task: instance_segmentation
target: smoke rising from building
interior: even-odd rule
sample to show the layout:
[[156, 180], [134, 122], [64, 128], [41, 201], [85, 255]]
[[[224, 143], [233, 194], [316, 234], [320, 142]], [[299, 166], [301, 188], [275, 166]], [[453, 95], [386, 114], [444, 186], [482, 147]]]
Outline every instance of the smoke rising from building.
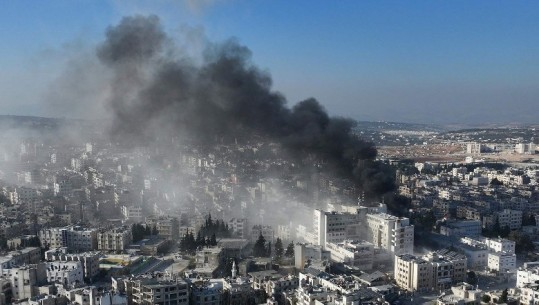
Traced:
[[289, 108], [285, 96], [273, 90], [271, 77], [252, 63], [250, 50], [233, 39], [220, 43], [208, 43], [199, 61], [189, 57], [174, 46], [174, 42], [164, 31], [157, 16], [131, 16], [122, 18], [120, 23], [107, 29], [105, 39], [96, 49], [97, 58], [112, 74], [111, 93], [105, 103], [112, 116], [111, 135], [115, 141], [134, 145], [144, 145], [155, 139], [181, 135], [200, 141], [210, 142], [219, 139], [233, 139], [238, 134], [258, 135], [279, 142], [290, 152], [312, 157], [325, 166], [335, 169], [339, 174], [355, 179], [368, 195], [380, 195], [393, 189], [393, 178], [386, 167], [374, 161], [377, 152], [373, 144], [362, 140], [353, 133], [355, 121], [338, 117], [330, 117], [322, 105], [312, 97]]

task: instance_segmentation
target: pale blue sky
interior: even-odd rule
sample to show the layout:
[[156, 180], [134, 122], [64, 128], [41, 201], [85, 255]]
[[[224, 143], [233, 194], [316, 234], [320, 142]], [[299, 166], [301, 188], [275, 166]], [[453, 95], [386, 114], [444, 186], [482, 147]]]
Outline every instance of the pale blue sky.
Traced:
[[350, 116], [357, 119], [436, 123], [468, 122], [538, 122], [539, 100], [539, 1], [363, 1], [351, 0], [333, 1], [303, 0], [292, 1], [264, 0], [91, 1], [87, 0], [41, 1], [19, 0], [2, 2], [0, 9], [0, 35], [2, 42], [0, 49], [0, 101], [2, 114], [16, 114], [49, 115], [43, 101], [44, 93], [62, 68], [64, 54], [93, 46], [100, 41], [107, 26], [118, 22], [124, 14], [159, 14], [168, 32], [173, 33], [185, 25], [202, 28], [210, 40], [220, 41], [233, 35], [252, 50], [254, 61], [273, 75], [275, 89], [283, 92], [291, 103], [312, 96], [318, 98], [332, 114]]

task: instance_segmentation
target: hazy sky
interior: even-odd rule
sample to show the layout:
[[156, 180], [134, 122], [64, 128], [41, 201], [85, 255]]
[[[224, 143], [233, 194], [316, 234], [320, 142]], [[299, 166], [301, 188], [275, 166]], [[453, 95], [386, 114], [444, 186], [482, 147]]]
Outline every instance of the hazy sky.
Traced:
[[0, 10], [0, 68], [0, 114], [18, 114], [64, 116], [70, 113], [51, 113], [46, 104], [49, 88], [69, 63], [68, 59], [79, 52], [92, 52], [95, 44], [101, 41], [108, 25], [115, 24], [126, 14], [158, 14], [169, 33], [173, 34], [186, 27], [198, 29], [214, 42], [233, 36], [252, 50], [254, 62], [272, 74], [275, 89], [283, 92], [291, 103], [314, 96], [333, 114], [347, 116], [362, 120], [383, 120], [432, 123], [478, 123], [539, 122], [539, 1], [434, 1], [388, 1], [248, 0], [106, 1], [82, 0], [48, 1], [18, 0], [3, 1]]

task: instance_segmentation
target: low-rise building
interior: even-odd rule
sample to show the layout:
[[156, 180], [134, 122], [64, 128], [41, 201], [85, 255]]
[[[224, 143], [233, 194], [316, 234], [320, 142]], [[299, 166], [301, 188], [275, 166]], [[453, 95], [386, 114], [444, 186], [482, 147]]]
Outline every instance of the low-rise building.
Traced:
[[349, 266], [355, 267], [363, 271], [372, 269], [374, 258], [374, 245], [371, 243], [363, 241], [350, 241], [346, 240], [338, 244], [326, 242], [326, 249], [330, 251], [330, 257], [333, 262], [343, 263]]

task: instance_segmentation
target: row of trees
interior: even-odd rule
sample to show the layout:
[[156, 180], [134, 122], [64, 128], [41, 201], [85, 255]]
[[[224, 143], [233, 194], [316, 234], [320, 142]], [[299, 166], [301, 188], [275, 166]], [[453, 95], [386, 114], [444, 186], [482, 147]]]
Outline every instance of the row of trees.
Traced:
[[212, 220], [211, 214], [207, 215], [204, 225], [200, 228], [199, 233], [204, 237], [209, 237], [214, 235], [218, 238], [227, 238], [232, 236], [232, 231], [226, 223], [222, 220], [217, 219], [216, 221]]
[[180, 251], [190, 253], [194, 253], [197, 249], [201, 247], [212, 246], [217, 246], [217, 239], [216, 234], [213, 234], [209, 237], [203, 236], [200, 231], [195, 238], [193, 232], [188, 232], [181, 238], [179, 248], [180, 246]]
[[132, 230], [132, 234], [133, 242], [137, 242], [143, 239], [147, 236], [154, 235], [158, 235], [158, 231], [156, 226], [151, 227], [142, 225], [142, 224], [137, 223], [132, 225], [131, 230]]
[[184, 252], [190, 253], [194, 253], [197, 249], [201, 247], [212, 246], [217, 246], [217, 238], [227, 238], [232, 236], [232, 231], [226, 223], [222, 220], [213, 220], [210, 213], [206, 218], [204, 223], [198, 232], [196, 238], [192, 232], [187, 231], [185, 235], [181, 237], [180, 244], [180, 250]]
[[253, 256], [258, 257], [270, 257], [273, 253], [276, 259], [279, 261], [284, 257], [290, 258], [294, 257], [294, 245], [292, 241], [285, 250], [281, 239], [278, 237], [273, 248], [271, 242], [267, 242], [262, 234], [260, 234], [256, 242], [253, 247]]

